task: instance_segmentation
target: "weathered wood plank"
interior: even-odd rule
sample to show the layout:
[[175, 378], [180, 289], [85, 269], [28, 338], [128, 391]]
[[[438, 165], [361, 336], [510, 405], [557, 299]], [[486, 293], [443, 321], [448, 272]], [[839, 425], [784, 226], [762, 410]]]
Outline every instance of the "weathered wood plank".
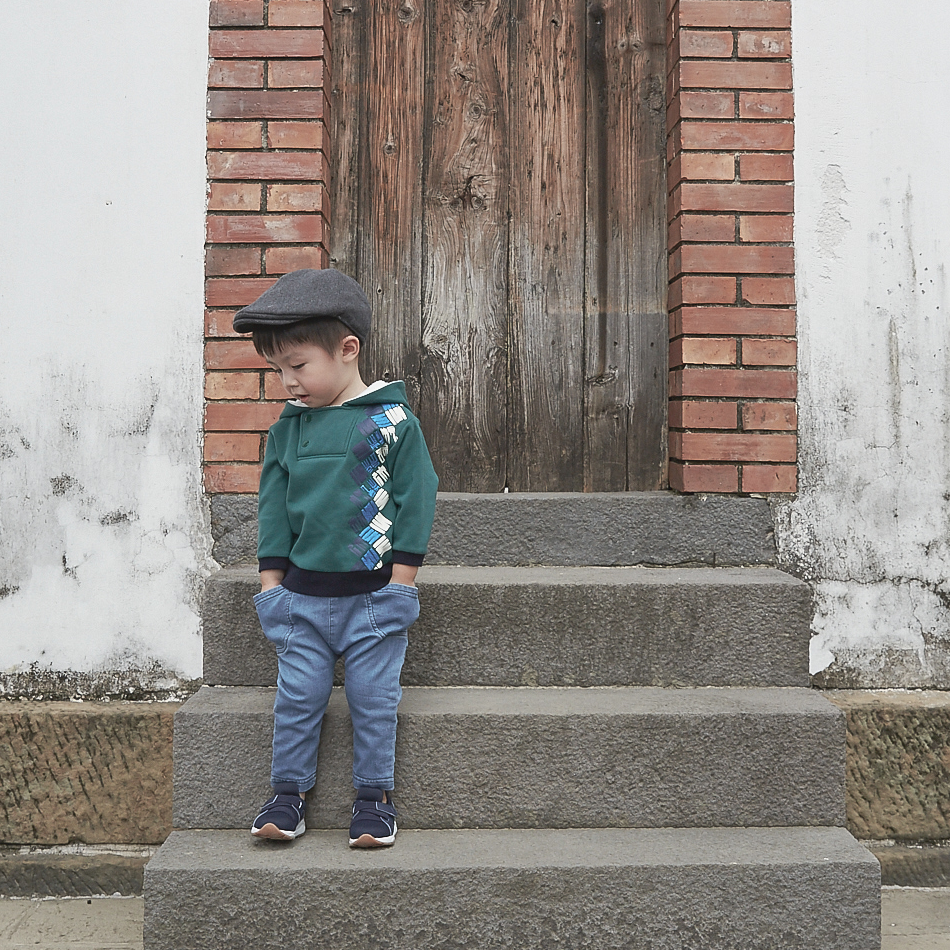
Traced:
[[587, 219], [585, 361], [585, 489], [594, 491], [659, 488], [665, 481], [666, 352], [665, 277], [665, 237], [661, 198], [664, 194], [662, 79], [663, 57], [662, 10], [656, 0], [597, 0], [587, 6]]
[[510, 117], [512, 168], [509, 285], [509, 324], [510, 350], [508, 483], [511, 490], [580, 490], [583, 486], [584, 227], [584, 62], [585, 6], [581, 0], [514, 0], [511, 59]]
[[506, 102], [509, 0], [487, 0], [481, 3], [447, 0], [432, 5], [430, 56], [427, 72], [432, 84], [427, 105], [426, 138], [427, 172], [424, 209], [423, 356], [421, 379], [420, 413], [443, 491], [501, 491], [505, 484], [506, 454], [508, 149]]
[[613, 208], [630, 215], [628, 179], [632, 177], [633, 156], [628, 153], [611, 153], [610, 145], [624, 125], [618, 112], [629, 113], [629, 77], [615, 75], [609, 44], [618, 4], [607, 1], [587, 5], [587, 205], [586, 210], [584, 488], [591, 491], [614, 491], [627, 489], [627, 435], [630, 422], [629, 387], [629, 314], [616, 308], [628, 302], [625, 261], [617, 261], [614, 229], [628, 230]]
[[422, 232], [419, 226], [423, 152], [422, 138], [426, 15], [424, 0], [374, 0], [364, 24], [364, 62], [361, 104], [366, 116], [360, 143], [359, 254], [358, 277], [375, 311], [373, 333], [363, 365], [368, 379], [405, 379], [411, 402], [417, 404], [421, 341], [421, 286]]
[[632, 423], [628, 439], [628, 490], [651, 490], [667, 487], [668, 344], [666, 222], [666, 138], [665, 81], [666, 71], [665, 0], [637, 0], [628, 45], [633, 47], [633, 71], [637, 79], [632, 142], [625, 147], [636, 159], [631, 245], [642, 250], [634, 256], [636, 299], [631, 347], [634, 387]]
[[331, 69], [330, 177], [330, 232], [329, 253], [331, 265], [355, 277], [359, 276], [358, 237], [360, 182], [360, 117], [365, 114], [362, 84], [364, 28], [369, 0], [338, 0], [333, 6], [333, 43]]
[[653, 489], [666, 484], [666, 359], [663, 94], [664, 22], [660, 0], [438, 0], [337, 0], [333, 88], [332, 262], [361, 280], [374, 304], [376, 332], [363, 361], [368, 378], [405, 378], [426, 430], [445, 488], [459, 490], [594, 490]]

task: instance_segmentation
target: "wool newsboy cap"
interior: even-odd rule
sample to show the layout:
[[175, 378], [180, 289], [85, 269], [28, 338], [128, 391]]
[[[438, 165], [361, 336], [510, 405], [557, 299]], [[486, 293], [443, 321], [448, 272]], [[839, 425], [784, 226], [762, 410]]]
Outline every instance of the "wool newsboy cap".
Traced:
[[338, 319], [364, 344], [368, 338], [371, 322], [371, 307], [362, 289], [356, 281], [335, 268], [298, 270], [284, 275], [255, 301], [237, 312], [233, 320], [234, 331], [241, 333], [249, 332], [257, 328], [287, 325], [314, 318], [329, 317]]

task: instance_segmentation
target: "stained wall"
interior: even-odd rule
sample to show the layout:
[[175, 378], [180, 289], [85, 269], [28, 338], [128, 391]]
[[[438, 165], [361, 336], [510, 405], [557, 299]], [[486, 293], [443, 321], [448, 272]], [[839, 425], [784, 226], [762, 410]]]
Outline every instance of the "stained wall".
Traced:
[[3, 98], [0, 144], [0, 326], [0, 682], [7, 692], [50, 693], [58, 671], [70, 671], [78, 694], [108, 682], [114, 691], [143, 685], [169, 687], [200, 675], [200, 631], [196, 598], [201, 577], [209, 571], [207, 515], [201, 493], [200, 448], [202, 385], [205, 94], [208, 7], [185, 0], [146, 4], [108, 0], [95, 4], [38, 0], [18, 9], [16, 25], [0, 32], [0, 58], [15, 87]]
[[950, 259], [950, 189], [946, 186], [950, 140], [950, 66], [941, 41], [950, 26], [950, 8], [933, 0], [909, 6], [883, 2], [794, 0], [792, 26], [796, 96], [795, 213], [799, 356], [799, 494], [795, 500], [777, 504], [777, 537], [785, 562], [813, 583], [817, 597], [811, 668], [821, 682], [842, 686], [950, 688], [950, 326], [947, 266]]

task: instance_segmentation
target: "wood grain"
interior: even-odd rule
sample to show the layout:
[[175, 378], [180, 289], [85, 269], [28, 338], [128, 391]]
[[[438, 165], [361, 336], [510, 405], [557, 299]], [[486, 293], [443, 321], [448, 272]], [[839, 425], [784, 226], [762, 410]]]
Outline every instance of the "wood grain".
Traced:
[[512, 172], [509, 262], [509, 336], [510, 342], [508, 486], [514, 491], [547, 490], [577, 491], [583, 489], [584, 237], [585, 90], [583, 70], [585, 6], [580, 0], [513, 0], [510, 108]]
[[423, 353], [420, 412], [442, 489], [456, 491], [501, 491], [505, 484], [506, 440], [508, 193], [507, 106], [508, 0], [456, 0], [434, 4], [428, 73], [432, 82], [428, 100], [426, 128], [427, 171], [424, 210]]
[[662, 12], [655, 0], [598, 0], [587, 7], [587, 153], [584, 486], [587, 491], [651, 490], [665, 485], [666, 341], [665, 282], [660, 264], [665, 258], [662, 197], [665, 193], [663, 94], [659, 85], [663, 67]]
[[359, 275], [359, 222], [361, 117], [365, 114], [363, 99], [362, 80], [364, 29], [367, 14], [364, 6], [371, 0], [338, 0], [333, 6], [333, 42], [330, 93], [332, 104], [330, 130], [330, 215], [329, 252], [331, 265], [358, 279]]
[[635, 107], [627, 150], [635, 156], [636, 172], [632, 221], [632, 246], [638, 249], [632, 259], [636, 276], [635, 320], [630, 346], [634, 398], [630, 434], [628, 438], [628, 490], [651, 490], [668, 487], [667, 392], [668, 343], [666, 226], [665, 93], [666, 44], [664, 23], [665, 5], [663, 0], [641, 0], [633, 5], [635, 16], [631, 35], [639, 40], [633, 46], [633, 72], [636, 77]]
[[411, 403], [417, 404], [421, 345], [421, 286], [422, 232], [418, 222], [422, 204], [423, 114], [426, 26], [425, 0], [373, 0], [372, 13], [364, 22], [364, 58], [361, 103], [366, 118], [360, 145], [359, 174], [359, 279], [375, 312], [373, 332], [363, 364], [368, 379], [405, 380]]
[[666, 361], [664, 12], [662, 0], [336, 0], [333, 77], [332, 263], [361, 281], [374, 306], [375, 331], [363, 362], [366, 378], [403, 378], [423, 424], [444, 490], [647, 490], [666, 485]]

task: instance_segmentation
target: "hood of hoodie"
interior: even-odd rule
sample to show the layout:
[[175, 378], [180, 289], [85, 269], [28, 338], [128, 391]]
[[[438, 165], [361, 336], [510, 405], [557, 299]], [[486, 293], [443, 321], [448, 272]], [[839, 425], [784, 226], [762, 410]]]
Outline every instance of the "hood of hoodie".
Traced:
[[397, 380], [346, 401], [338, 406], [330, 406], [314, 408], [287, 402], [279, 418], [283, 419], [306, 412], [319, 412], [371, 405], [378, 405], [386, 403], [398, 404], [408, 408], [408, 399], [403, 381]]

